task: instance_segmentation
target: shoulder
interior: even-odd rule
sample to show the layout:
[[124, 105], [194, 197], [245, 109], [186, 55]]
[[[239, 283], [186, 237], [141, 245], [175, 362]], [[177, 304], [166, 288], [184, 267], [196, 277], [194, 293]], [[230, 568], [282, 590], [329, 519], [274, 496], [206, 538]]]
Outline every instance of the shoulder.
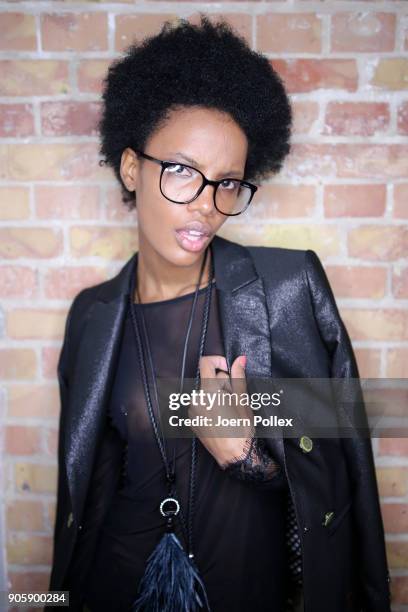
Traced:
[[286, 279], [291, 279], [302, 278], [309, 285], [309, 277], [318, 274], [325, 275], [323, 265], [319, 257], [315, 251], [311, 249], [303, 249], [267, 246], [246, 246], [247, 249], [260, 275], [267, 279], [274, 281]]
[[81, 338], [86, 323], [92, 315], [93, 309], [97, 303], [112, 300], [123, 291], [126, 283], [127, 273], [131, 267], [134, 261], [134, 253], [129, 260], [122, 266], [112, 278], [104, 281], [84, 288], [77, 293], [73, 299], [68, 310], [65, 327], [64, 342], [69, 337], [71, 345], [75, 345], [77, 341]]

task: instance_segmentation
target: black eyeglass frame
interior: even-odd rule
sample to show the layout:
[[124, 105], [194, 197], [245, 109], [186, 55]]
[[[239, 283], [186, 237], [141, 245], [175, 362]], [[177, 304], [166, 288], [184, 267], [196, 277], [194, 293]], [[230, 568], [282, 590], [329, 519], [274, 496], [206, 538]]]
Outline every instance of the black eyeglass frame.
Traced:
[[[258, 188], [258, 186], [243, 180], [232, 177], [226, 177], [220, 180], [210, 180], [198, 169], [182, 162], [175, 161], [161, 160], [151, 156], [139, 150], [132, 149], [137, 155], [161, 165], [161, 171], [159, 183], [160, 192], [167, 200], [177, 204], [188, 204], [197, 199], [206, 186], [206, 185], [210, 185], [214, 186], [213, 195], [213, 199], [214, 205], [217, 211], [226, 216], [236, 216], [241, 214], [247, 210]], [[170, 166], [174, 166], [175, 165], [181, 165], [184, 167], [189, 168], [201, 174], [203, 181], [201, 186], [195, 196], [190, 200], [181, 202], [173, 200], [164, 194], [162, 188], [162, 177], [165, 169]], [[218, 208], [216, 202], [216, 192], [220, 184], [226, 180], [237, 181], [247, 187], [251, 190], [251, 195], [244, 209], [237, 213], [225, 213]]]

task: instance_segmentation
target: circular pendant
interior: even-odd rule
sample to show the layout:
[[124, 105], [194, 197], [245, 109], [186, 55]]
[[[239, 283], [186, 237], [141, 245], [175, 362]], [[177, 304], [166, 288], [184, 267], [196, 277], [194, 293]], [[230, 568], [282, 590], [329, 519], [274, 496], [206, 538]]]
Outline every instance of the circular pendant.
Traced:
[[[180, 507], [178, 500], [172, 497], [168, 497], [163, 500], [160, 505], [160, 511], [163, 516], [177, 515], [179, 511]], [[164, 509], [165, 504], [169, 504], [167, 503], [174, 503], [175, 505], [175, 509], [171, 509], [171, 508], [167, 510]]]

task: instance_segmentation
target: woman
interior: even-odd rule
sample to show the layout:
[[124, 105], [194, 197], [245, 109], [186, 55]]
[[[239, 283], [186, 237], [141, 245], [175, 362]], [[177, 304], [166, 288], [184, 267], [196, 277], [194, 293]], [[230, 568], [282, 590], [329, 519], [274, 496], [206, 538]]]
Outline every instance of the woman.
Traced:
[[[247, 377], [282, 378], [359, 377], [354, 355], [321, 263], [314, 251], [242, 246], [216, 235], [229, 216], [244, 215], [256, 191], [254, 180], [279, 171], [288, 152], [292, 112], [283, 84], [265, 57], [254, 52], [226, 23], [213, 24], [203, 15], [197, 27], [183, 20], [128, 50], [127, 54], [111, 66], [105, 83], [103, 115], [100, 125], [102, 153], [120, 181], [124, 203], [137, 208], [139, 249], [112, 280], [80, 291], [70, 307], [58, 369], [61, 397], [57, 509], [50, 590], [69, 590], [71, 610], [146, 610], [166, 612], [190, 610], [279, 612], [294, 609], [314, 612], [389, 611], [389, 581], [377, 487], [370, 441], [366, 439], [327, 440], [298, 437], [259, 438], [252, 426], [243, 429], [240, 436], [211, 436], [197, 429], [192, 439], [163, 437], [157, 405], [159, 378], [187, 379], [237, 384], [245, 391]], [[358, 402], [353, 409], [365, 420], [364, 410]]]

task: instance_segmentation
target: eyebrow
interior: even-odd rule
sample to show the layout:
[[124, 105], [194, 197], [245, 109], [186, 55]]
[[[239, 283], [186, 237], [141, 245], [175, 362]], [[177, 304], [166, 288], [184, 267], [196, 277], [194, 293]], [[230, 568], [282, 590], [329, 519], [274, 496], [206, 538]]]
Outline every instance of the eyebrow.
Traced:
[[[181, 157], [188, 162], [188, 163], [198, 167], [200, 170], [200, 165], [197, 161], [181, 152], [171, 152], [166, 156], [169, 158], [173, 156], [177, 156]], [[237, 170], [227, 170], [229, 171], [219, 173], [218, 177], [219, 176], [228, 177], [241, 178], [242, 172], [243, 171]]]

